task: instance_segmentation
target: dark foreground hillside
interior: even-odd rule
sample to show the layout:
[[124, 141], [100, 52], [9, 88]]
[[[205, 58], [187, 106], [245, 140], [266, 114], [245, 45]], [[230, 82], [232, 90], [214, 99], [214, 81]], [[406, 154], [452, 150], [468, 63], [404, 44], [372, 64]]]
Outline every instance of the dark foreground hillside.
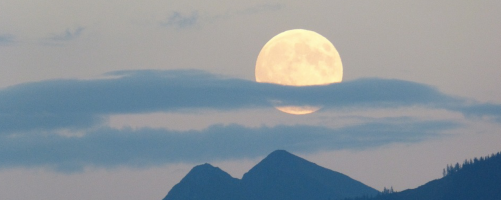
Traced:
[[278, 150], [273, 152], [264, 159], [245, 174], [241, 180], [232, 177], [228, 174], [220, 169], [209, 164], [200, 165], [195, 167], [176, 185], [175, 185], [163, 200], [306, 200], [326, 200], [330, 199], [334, 200], [365, 195], [375, 195], [380, 192], [368, 186], [345, 175], [322, 167], [282, 150]]
[[387, 193], [371, 198], [356, 198], [353, 200], [440, 200], [501, 200], [501, 152], [487, 157], [483, 157], [479, 159], [466, 160], [462, 165], [458, 163], [448, 167], [443, 171], [444, 176], [443, 178], [431, 181], [415, 189], [405, 190], [401, 192]]

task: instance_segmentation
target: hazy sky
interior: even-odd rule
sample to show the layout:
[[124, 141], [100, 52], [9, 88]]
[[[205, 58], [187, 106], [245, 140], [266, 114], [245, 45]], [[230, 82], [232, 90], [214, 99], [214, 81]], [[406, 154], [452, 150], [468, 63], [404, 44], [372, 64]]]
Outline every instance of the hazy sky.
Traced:
[[[391, 186], [398, 191], [416, 187], [441, 176], [442, 169], [448, 164], [501, 151], [501, 36], [501, 3], [497, 1], [440, 0], [427, 2], [394, 0], [390, 1], [183, 1], [79, 1], [47, 0], [28, 3], [21, 1], [3, 0], [0, 4], [0, 190], [4, 199], [161, 199], [195, 165], [209, 162], [239, 178], [262, 158], [275, 149], [285, 149], [320, 165], [345, 174], [379, 190]], [[344, 66], [343, 83], [299, 88], [254, 82], [254, 68], [258, 53], [266, 42], [278, 33], [296, 28], [313, 30], [328, 38], [338, 50]], [[289, 104], [308, 104], [322, 106], [321, 110], [312, 114], [299, 116], [285, 114], [273, 108], [270, 101], [279, 101]]]

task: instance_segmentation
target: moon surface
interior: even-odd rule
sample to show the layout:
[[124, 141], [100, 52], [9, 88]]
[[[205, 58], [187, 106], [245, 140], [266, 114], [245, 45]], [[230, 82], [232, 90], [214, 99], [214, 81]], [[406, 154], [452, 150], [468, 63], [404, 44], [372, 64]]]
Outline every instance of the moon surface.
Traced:
[[[341, 82], [343, 75], [343, 69], [341, 59], [338, 52], [332, 43], [327, 39], [316, 32], [302, 29], [293, 29], [281, 33], [275, 36], [266, 43], [260, 52], [257, 59], [255, 70], [256, 81], [277, 84], [295, 86], [303, 86], [322, 85]], [[280, 106], [278, 102], [276, 106], [277, 109], [286, 113], [299, 115], [313, 113], [321, 108], [317, 106], [306, 105]]]

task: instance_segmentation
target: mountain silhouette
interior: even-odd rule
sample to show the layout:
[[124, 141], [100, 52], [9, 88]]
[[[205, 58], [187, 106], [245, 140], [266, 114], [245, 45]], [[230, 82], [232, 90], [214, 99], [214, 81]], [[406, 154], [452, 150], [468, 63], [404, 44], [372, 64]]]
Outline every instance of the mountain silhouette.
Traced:
[[238, 179], [232, 177], [227, 173], [218, 168], [206, 163], [206, 164], [195, 166], [178, 184], [174, 186], [164, 200], [185, 199], [183, 200], [196, 199], [234, 199], [238, 195], [239, 181]]
[[200, 165], [195, 167], [176, 185], [175, 185], [163, 200], [279, 200], [319, 200], [340, 199], [365, 195], [375, 195], [380, 192], [343, 174], [324, 168], [288, 152], [284, 150], [277, 150], [270, 154], [245, 174], [241, 180], [232, 177], [228, 174], [220, 169], [209, 164]]
[[410, 189], [399, 192], [388, 193], [369, 198], [355, 198], [350, 200], [501, 200], [501, 152], [500, 152], [489, 157], [481, 157], [480, 159], [466, 160], [462, 165], [458, 163], [453, 166], [447, 166], [447, 169], [444, 169], [444, 177], [442, 178], [431, 181], [415, 189]]
[[340, 199], [346, 197], [360, 196], [364, 194], [375, 195], [378, 191], [359, 182], [343, 174], [324, 168], [288, 152], [283, 150], [278, 150], [273, 152], [264, 159], [244, 175], [241, 182], [244, 188], [248, 189], [251, 199], [269, 200], [284, 199], [313, 200], [320, 199], [324, 200], [329, 199]]

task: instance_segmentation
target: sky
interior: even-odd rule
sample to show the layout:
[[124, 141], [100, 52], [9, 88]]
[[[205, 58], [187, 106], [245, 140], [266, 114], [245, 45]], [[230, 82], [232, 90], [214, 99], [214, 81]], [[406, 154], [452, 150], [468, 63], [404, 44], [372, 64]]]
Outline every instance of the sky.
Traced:
[[[501, 151], [501, 78], [501, 3], [497, 1], [440, 0], [431, 2], [386, 0], [382, 1], [222, 1], [95, 1], [46, 0], [34, 2], [3, 0], [0, 5], [0, 192], [4, 199], [161, 199], [193, 166], [209, 162], [238, 178], [273, 150], [284, 149], [327, 168], [340, 172], [379, 190], [391, 186], [398, 191], [419, 186], [442, 175], [445, 165]], [[329, 39], [337, 49], [343, 62], [344, 72], [343, 82], [324, 86], [293, 87], [254, 82], [254, 67], [259, 52], [266, 42], [281, 31], [298, 28], [312, 30]], [[321, 107], [320, 111], [307, 115], [290, 115], [276, 110], [272, 104], [278, 101], [290, 105], [307, 104]]]

